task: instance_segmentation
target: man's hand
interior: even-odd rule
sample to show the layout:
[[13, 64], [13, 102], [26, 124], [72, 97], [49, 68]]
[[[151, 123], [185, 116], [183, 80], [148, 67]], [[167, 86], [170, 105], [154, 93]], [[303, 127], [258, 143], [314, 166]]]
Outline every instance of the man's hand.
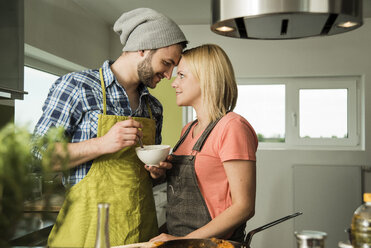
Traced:
[[[73, 168], [81, 164], [94, 159], [102, 155], [116, 152], [126, 147], [131, 146], [136, 144], [139, 138], [143, 136], [141, 129], [142, 127], [141, 123], [129, 118], [128, 120], [117, 122], [104, 136], [90, 139], [85, 141], [74, 143], [68, 143], [67, 147], [68, 151], [69, 161], [67, 168], [61, 168], [60, 164], [55, 164], [52, 168], [57, 171], [64, 169]], [[65, 156], [65, 152], [66, 153], [60, 143], [56, 143], [56, 154], [60, 156]]]
[[105, 154], [112, 153], [116, 152], [126, 147], [134, 145], [137, 143], [139, 137], [143, 136], [141, 129], [142, 127], [141, 123], [131, 119], [123, 121], [117, 122], [105, 135], [99, 138], [99, 143], [103, 153]]
[[151, 166], [145, 165], [145, 169], [150, 172], [150, 174], [153, 179], [157, 179], [162, 177], [165, 176], [166, 170], [171, 169], [172, 167], [171, 160], [171, 156], [169, 155], [165, 161], [161, 162], [160, 163], [158, 166]]

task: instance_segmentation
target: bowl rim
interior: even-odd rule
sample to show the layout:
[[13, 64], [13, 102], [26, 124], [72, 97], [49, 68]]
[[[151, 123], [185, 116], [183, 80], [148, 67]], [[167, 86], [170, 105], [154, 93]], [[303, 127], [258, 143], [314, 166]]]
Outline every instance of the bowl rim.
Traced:
[[[157, 147], [159, 148], [155, 150], [162, 150], [166, 149], [171, 148], [170, 145], [164, 145], [160, 144], [162, 145], [142, 145], [145, 147]], [[141, 147], [140, 146], [135, 148], [137, 152], [139, 150], [148, 152], [149, 151], [155, 151], [153, 150], [141, 150]]]

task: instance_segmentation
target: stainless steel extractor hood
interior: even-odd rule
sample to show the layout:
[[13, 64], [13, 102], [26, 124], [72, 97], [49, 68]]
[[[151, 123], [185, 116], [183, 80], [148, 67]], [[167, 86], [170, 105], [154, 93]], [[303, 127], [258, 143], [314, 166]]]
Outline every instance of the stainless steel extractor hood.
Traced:
[[362, 13], [362, 0], [212, 0], [212, 21], [211, 30], [218, 34], [230, 37], [252, 39], [292, 39], [316, 36], [324, 36], [337, 34], [353, 30], [359, 27], [363, 24]]

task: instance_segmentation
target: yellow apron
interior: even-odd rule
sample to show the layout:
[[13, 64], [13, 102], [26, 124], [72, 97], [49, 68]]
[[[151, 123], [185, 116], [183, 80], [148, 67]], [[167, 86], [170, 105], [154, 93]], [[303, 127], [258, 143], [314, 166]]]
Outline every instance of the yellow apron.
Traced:
[[[158, 234], [158, 229], [155, 206], [152, 191], [152, 185], [149, 174], [144, 168], [143, 163], [137, 158], [134, 147], [127, 147], [113, 154], [104, 155], [94, 160], [88, 174], [68, 191], [65, 201], [59, 213], [55, 224], [48, 238], [48, 247], [94, 247], [96, 237], [97, 221], [97, 203], [105, 202], [110, 204], [109, 217], [109, 229], [110, 245], [115, 246], [147, 241]], [[100, 68], [100, 73], [103, 95], [103, 114], [99, 115], [97, 136], [100, 137], [107, 133], [115, 123], [129, 119], [125, 116], [106, 115], [106, 101], [104, 79]], [[143, 144], [154, 144], [156, 126], [149, 107], [147, 103], [152, 118], [132, 117], [143, 124]]]

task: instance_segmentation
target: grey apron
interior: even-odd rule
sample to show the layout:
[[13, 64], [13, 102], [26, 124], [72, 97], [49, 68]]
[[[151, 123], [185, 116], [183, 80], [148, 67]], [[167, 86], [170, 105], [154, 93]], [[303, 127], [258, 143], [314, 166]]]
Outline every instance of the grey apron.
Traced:
[[[195, 171], [195, 159], [198, 152], [200, 152], [209, 135], [220, 119], [210, 123], [197, 141], [192, 150], [191, 155], [172, 155], [172, 169], [167, 171], [167, 206], [166, 210], [167, 228], [170, 235], [177, 236], [184, 236], [205, 225], [212, 220], [205, 201], [199, 188]], [[244, 237], [244, 232], [246, 224], [244, 223], [235, 230], [230, 240], [242, 242]], [[174, 153], [184, 141], [191, 129], [197, 122], [196, 119], [188, 128], [175, 146], [173, 151]]]

